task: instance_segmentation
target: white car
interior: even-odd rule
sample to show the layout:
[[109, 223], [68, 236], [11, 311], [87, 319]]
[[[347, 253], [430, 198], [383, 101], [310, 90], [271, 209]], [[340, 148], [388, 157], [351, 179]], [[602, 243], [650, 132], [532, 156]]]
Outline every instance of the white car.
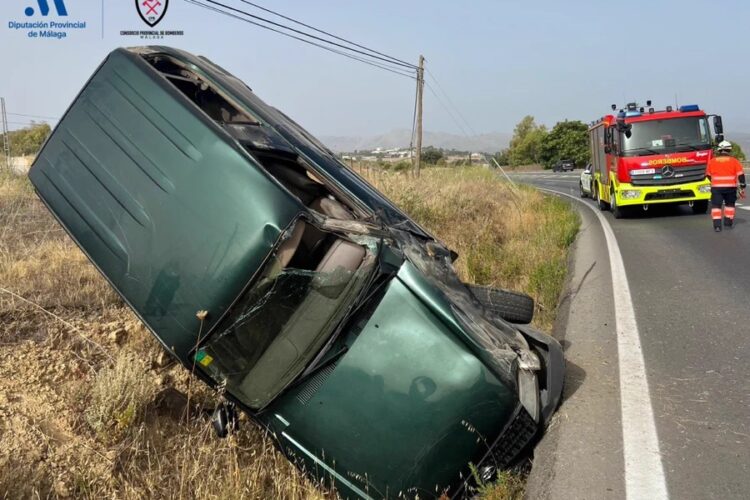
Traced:
[[579, 184], [580, 192], [580, 196], [583, 198], [592, 196], [592, 176], [593, 178], [592, 164], [588, 163], [585, 168], [581, 174]]

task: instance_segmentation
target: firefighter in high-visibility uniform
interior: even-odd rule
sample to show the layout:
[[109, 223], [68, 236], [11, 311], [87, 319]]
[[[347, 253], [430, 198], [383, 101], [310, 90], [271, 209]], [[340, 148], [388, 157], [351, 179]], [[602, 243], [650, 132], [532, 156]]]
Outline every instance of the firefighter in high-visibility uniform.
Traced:
[[738, 184], [741, 190], [739, 195], [744, 198], [744, 191], [746, 187], [746, 182], [742, 164], [735, 158], [730, 155], [732, 144], [727, 141], [721, 141], [717, 148], [717, 155], [708, 162], [706, 174], [711, 183], [711, 213], [714, 230], [719, 233], [722, 229], [722, 203], [724, 204], [723, 225], [728, 228], [732, 228], [735, 212], [735, 205], [738, 193]]

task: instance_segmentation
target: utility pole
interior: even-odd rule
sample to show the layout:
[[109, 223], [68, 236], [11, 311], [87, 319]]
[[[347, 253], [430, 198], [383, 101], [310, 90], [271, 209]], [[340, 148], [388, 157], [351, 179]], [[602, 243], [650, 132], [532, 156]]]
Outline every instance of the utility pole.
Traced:
[[422, 134], [423, 134], [422, 121], [423, 112], [422, 107], [424, 83], [424, 57], [420, 55], [419, 60], [419, 64], [417, 72], [417, 88], [416, 97], [417, 101], [416, 122], [416, 146], [415, 175], [419, 176], [420, 172], [421, 162]]
[[2, 123], [3, 145], [3, 153], [5, 157], [6, 168], [9, 173], [10, 171], [10, 139], [9, 135], [7, 117], [5, 103], [5, 99], [2, 97], [0, 97], [0, 120]]

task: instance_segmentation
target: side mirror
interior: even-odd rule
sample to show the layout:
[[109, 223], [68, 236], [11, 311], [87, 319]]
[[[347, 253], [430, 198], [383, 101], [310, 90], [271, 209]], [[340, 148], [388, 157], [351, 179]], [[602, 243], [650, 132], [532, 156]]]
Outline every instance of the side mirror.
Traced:
[[724, 139], [719, 139], [718, 138], [718, 136], [723, 134], [723, 127], [722, 120], [721, 116], [714, 116], [713, 119], [714, 130], [717, 135], [717, 139], [720, 141], [719, 142]]
[[724, 135], [722, 134], [717, 134], [715, 137], [717, 143], [724, 141]]
[[218, 437], [223, 438], [227, 436], [230, 432], [234, 432], [238, 427], [238, 417], [234, 403], [228, 402], [221, 402], [214, 411], [211, 418], [211, 422]]

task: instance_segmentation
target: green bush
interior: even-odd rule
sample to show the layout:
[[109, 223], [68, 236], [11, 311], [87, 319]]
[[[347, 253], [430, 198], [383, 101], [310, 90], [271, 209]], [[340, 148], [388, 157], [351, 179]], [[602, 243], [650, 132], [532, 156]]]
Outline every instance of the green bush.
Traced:
[[412, 166], [410, 162], [402, 160], [392, 165], [391, 169], [396, 172], [406, 171], [407, 170], [411, 169]]

